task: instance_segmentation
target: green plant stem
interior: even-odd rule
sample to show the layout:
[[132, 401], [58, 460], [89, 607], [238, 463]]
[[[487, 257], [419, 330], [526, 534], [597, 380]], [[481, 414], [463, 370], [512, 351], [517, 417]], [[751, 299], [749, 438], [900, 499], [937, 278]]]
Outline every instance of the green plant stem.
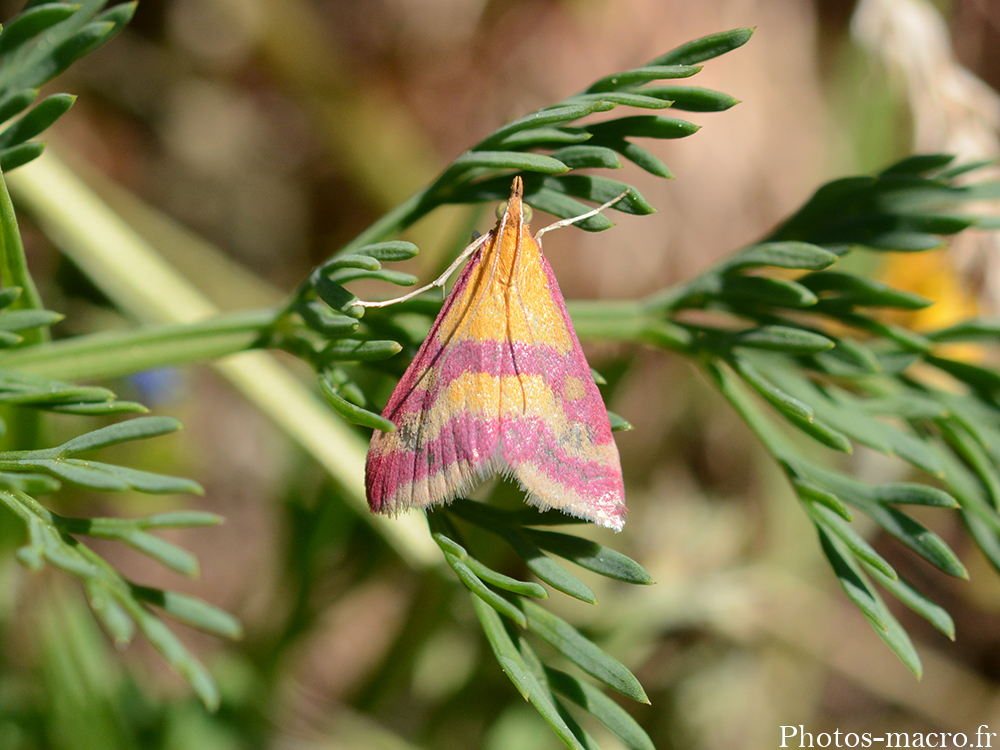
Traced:
[[[22, 288], [21, 294], [11, 309], [42, 309], [42, 301], [28, 269], [15, 214], [3, 175], [0, 173], [0, 280], [5, 288], [14, 286]], [[48, 333], [46, 328], [28, 330], [24, 334], [26, 344], [35, 343], [46, 340]]]
[[[43, 309], [42, 301], [28, 269], [23, 246], [16, 217], [4, 177], [0, 172], [0, 281], [4, 287], [20, 287], [22, 291], [18, 299], [11, 305], [11, 309]], [[37, 411], [20, 409], [5, 409], [2, 418], [7, 426], [6, 440], [9, 445], [32, 446], [37, 444], [41, 428], [41, 415]], [[21, 346], [37, 345], [50, 339], [49, 327], [42, 326], [24, 331]]]
[[189, 324], [151, 326], [142, 328], [89, 334], [30, 347], [19, 348], [0, 354], [0, 368], [16, 370], [22, 373], [70, 381], [120, 377], [152, 369], [209, 361], [228, 355], [255, 348], [266, 338], [275, 319], [276, 311], [265, 309], [221, 315]]
[[[187, 324], [161, 325], [88, 334], [29, 347], [19, 348], [0, 353], [0, 367], [36, 376], [72, 381], [122, 377], [157, 368], [205, 362], [257, 348], [265, 343], [279, 312], [271, 308], [221, 315]], [[653, 321], [638, 313], [617, 315], [613, 312], [605, 319], [600, 312], [605, 309], [614, 310], [614, 303], [571, 302], [570, 306], [575, 326], [582, 339], [591, 341], [643, 343], [662, 343], [648, 338], [652, 326], [665, 329], [670, 325], [660, 321]], [[679, 337], [674, 348], [682, 348]]]
[[787, 442], [772, 425], [771, 421], [762, 414], [759, 407], [733, 373], [717, 359], [706, 363], [706, 369], [723, 395], [751, 429], [768, 451], [786, 471], [793, 460], [792, 452]]

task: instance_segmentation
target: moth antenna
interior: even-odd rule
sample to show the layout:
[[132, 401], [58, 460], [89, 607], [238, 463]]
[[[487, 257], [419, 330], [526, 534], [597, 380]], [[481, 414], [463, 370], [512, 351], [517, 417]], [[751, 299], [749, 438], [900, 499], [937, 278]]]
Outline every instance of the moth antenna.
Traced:
[[540, 243], [540, 239], [543, 234], [549, 231], [571, 225], [577, 222], [599, 214], [604, 210], [612, 206], [627, 196], [632, 190], [628, 189], [613, 199], [592, 210], [578, 216], [561, 220], [542, 228], [535, 233], [535, 241]]
[[367, 308], [380, 308], [399, 303], [413, 298], [433, 288], [440, 287], [443, 293], [445, 285], [448, 279], [463, 262], [489, 239], [490, 233], [479, 237], [462, 251], [456, 259], [446, 270], [442, 275], [429, 284], [402, 296], [388, 300], [378, 301], [359, 301], [353, 304]]

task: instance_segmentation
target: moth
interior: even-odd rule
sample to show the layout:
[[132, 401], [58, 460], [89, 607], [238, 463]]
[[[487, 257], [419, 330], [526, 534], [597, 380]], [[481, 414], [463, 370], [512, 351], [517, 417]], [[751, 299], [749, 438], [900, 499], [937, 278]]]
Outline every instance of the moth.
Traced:
[[540, 237], [546, 231], [594, 215], [611, 203], [579, 217], [558, 222], [531, 236], [523, 196], [523, 183], [519, 176], [513, 179], [510, 197], [494, 229], [472, 244], [437, 285], [467, 256], [471, 255], [427, 336], [392, 395], [382, 415], [396, 426], [395, 432], [374, 431], [366, 461], [366, 494], [372, 512], [395, 515], [408, 509], [441, 505], [467, 493], [479, 482], [496, 474], [514, 478], [525, 492], [527, 502], [543, 510], [553, 508], [620, 532], [626, 515], [621, 465], [606, 409], [576, 335], [552, 270], [541, 250]]

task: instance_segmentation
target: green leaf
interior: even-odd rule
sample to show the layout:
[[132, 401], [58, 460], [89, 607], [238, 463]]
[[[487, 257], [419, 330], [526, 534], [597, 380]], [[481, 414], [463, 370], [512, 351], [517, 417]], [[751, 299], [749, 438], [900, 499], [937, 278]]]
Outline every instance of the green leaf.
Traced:
[[314, 272], [310, 278], [313, 286], [320, 299], [333, 309], [355, 318], [361, 318], [365, 309], [357, 305], [358, 298], [339, 284], [331, 280], [326, 276], [320, 273]]
[[[950, 214], [914, 214], [901, 217], [902, 223], [906, 228], [928, 233], [948, 235], [955, 234], [973, 226], [982, 226], [980, 219], [974, 216]], [[992, 220], [987, 217], [982, 220], [988, 223]]]
[[586, 89], [584, 93], [595, 93], [616, 91], [655, 80], [685, 78], [692, 76], [701, 70], [701, 66], [673, 65], [668, 66], [656, 65], [649, 65], [641, 68], [625, 71], [600, 79]]
[[747, 42], [755, 30], [751, 28], [740, 28], [703, 37], [680, 46], [671, 51], [652, 60], [648, 65], [693, 65], [720, 56], [741, 46]]
[[817, 526], [822, 548], [828, 559], [846, 595], [857, 606], [879, 635], [907, 667], [919, 678], [922, 674], [922, 663], [907, 633], [887, 609], [878, 594], [869, 586], [857, 564], [843, 550], [840, 543], [825, 530]]
[[[1000, 571], [1000, 537], [995, 529], [990, 526], [980, 517], [973, 512], [963, 510], [962, 515], [970, 532], [980, 549], [984, 553], [996, 570]], [[19, 550], [17, 559], [21, 560], [21, 554]]]
[[530, 529], [526, 529], [522, 532], [526, 538], [542, 549], [549, 551], [582, 567], [606, 577], [635, 584], [649, 585], [653, 583], [651, 576], [635, 561], [619, 552], [582, 538], [561, 533]]
[[[64, 70], [77, 59], [93, 51], [115, 36], [130, 20], [135, 11], [136, 3], [130, 2], [117, 5], [95, 17], [78, 30], [72, 25], [56, 28], [68, 30], [69, 34], [55, 33], [51, 41], [52, 47], [43, 49], [30, 58], [31, 65], [19, 79], [19, 83], [38, 87]], [[80, 13], [87, 15], [93, 11], [93, 4], [81, 9]]]
[[60, 117], [68, 111], [75, 101], [77, 97], [67, 94], [56, 94], [46, 98], [13, 124], [0, 133], [0, 150], [20, 144], [43, 132]]
[[897, 455], [934, 475], [941, 476], [942, 468], [940, 455], [917, 436], [867, 415], [863, 410], [861, 401], [845, 391], [829, 386], [822, 391], [804, 378], [791, 376], [775, 368], [768, 373], [772, 381], [788, 393], [811, 405], [817, 417], [827, 421], [832, 428], [841, 432], [856, 441], [888, 455]]
[[733, 338], [735, 346], [794, 354], [808, 354], [825, 351], [831, 349], [835, 346], [835, 342], [822, 335], [793, 327], [774, 325], [766, 325], [735, 334]]
[[512, 529], [503, 531], [503, 536], [523, 560], [529, 569], [541, 580], [556, 589], [568, 595], [590, 604], [597, 604], [596, 596], [589, 586], [567, 571], [544, 553], [535, 545], [528, 541], [524, 534]]
[[806, 275], [798, 280], [800, 284], [817, 293], [830, 292], [836, 293], [836, 297], [823, 297], [840, 303], [855, 306], [872, 306], [911, 310], [919, 310], [930, 306], [934, 302], [915, 294], [899, 290], [878, 281], [844, 273], [832, 272], [820, 272]]
[[836, 345], [832, 350], [812, 355], [811, 359], [820, 369], [832, 375], [849, 377], [854, 376], [875, 374], [882, 371], [882, 367], [876, 355], [868, 348], [849, 338], [842, 337], [835, 339]]
[[961, 507], [954, 497], [942, 490], [928, 485], [912, 483], [891, 483], [874, 487], [873, 497], [878, 502], [889, 504], [907, 504], [946, 508], [956, 508]]
[[[136, 625], [146, 638], [187, 681], [209, 710], [218, 706], [218, 691], [204, 668], [157, 618], [134, 596], [130, 585], [107, 562], [69, 535], [68, 530], [77, 528], [84, 532], [100, 527], [124, 532], [134, 528], [137, 523], [120, 519], [70, 519], [59, 517], [46, 510], [31, 497], [16, 491], [0, 492], [0, 500], [26, 522], [29, 534], [29, 544], [18, 551], [17, 558], [30, 566], [40, 567], [44, 559], [57, 569], [82, 579], [95, 612], [118, 644], [128, 643], [132, 636], [132, 623]], [[192, 605], [186, 597], [181, 598], [181, 608], [190, 611]], [[206, 611], [202, 606], [199, 616], [188, 619], [207, 619]], [[213, 618], [218, 630], [221, 617], [216, 613]]]
[[924, 360], [968, 385], [975, 391], [983, 395], [988, 399], [1000, 391], [1000, 374], [988, 369], [968, 363], [935, 356], [926, 356]]
[[49, 494], [58, 490], [62, 486], [59, 482], [51, 477], [41, 474], [18, 473], [8, 472], [0, 472], [0, 488], [7, 489], [14, 489], [34, 495], [43, 494]]
[[813, 483], [792, 475], [789, 479], [801, 500], [821, 504], [835, 513], [841, 518], [848, 522], [853, 522], [854, 519], [847, 508], [835, 494]]
[[[500, 536], [508, 542], [525, 562], [529, 569], [544, 582], [569, 595], [588, 603], [596, 603], [596, 597], [589, 587], [546, 555], [525, 537], [521, 530], [512, 526], [512, 522], [519, 515], [503, 512], [484, 504], [457, 498], [448, 508], [451, 512], [469, 522]], [[535, 513], [533, 518], [543, 515]], [[534, 523], [539, 521], [528, 521]]]
[[616, 105], [611, 102], [597, 101], [593, 101], [580, 104], [562, 105], [537, 111], [516, 120], [500, 128], [478, 145], [477, 149], [486, 150], [523, 131], [550, 125], [570, 122], [596, 112], [612, 110]]
[[[861, 510], [890, 534], [898, 539], [926, 560], [948, 574], [958, 578], [967, 578], [968, 574], [964, 566], [955, 554], [941, 538], [913, 519], [895, 508], [884, 505], [881, 501], [881, 489], [839, 473], [813, 465], [808, 468], [808, 479], [836, 494], [838, 498]], [[885, 496], [892, 497], [891, 490]]]
[[22, 12], [5, 26], [0, 34], [0, 55], [9, 54], [29, 40], [39, 35], [52, 26], [72, 16], [81, 6], [77, 4], [66, 4], [59, 2], [55, 2], [35, 6]]
[[653, 743], [646, 733], [633, 718], [612, 699], [593, 686], [566, 673], [552, 668], [545, 668], [545, 674], [552, 689], [574, 702], [593, 716], [627, 745], [635, 750], [655, 750]]
[[558, 177], [546, 178], [543, 183], [546, 188], [600, 204], [608, 202], [627, 192], [628, 193], [611, 207], [616, 210], [633, 215], [649, 215], [656, 211], [635, 188], [621, 182], [591, 175], [574, 174]]
[[633, 429], [633, 425], [621, 416], [608, 410], [608, 416], [610, 425], [612, 432], [623, 431], [629, 431]]
[[512, 578], [491, 569], [481, 562], [468, 554], [465, 548], [451, 538], [447, 534], [457, 535], [448, 518], [439, 512], [428, 516], [434, 539], [443, 552], [451, 555], [464, 563], [474, 575], [482, 581], [496, 587], [522, 595], [543, 599], [548, 597], [548, 593], [541, 585]]
[[814, 503], [805, 505], [817, 525], [837, 536], [855, 557], [873, 567], [892, 580], [898, 580], [898, 575], [889, 563], [862, 537], [837, 513], [824, 505]]
[[340, 395], [340, 390], [331, 379], [326, 371], [320, 373], [319, 378], [320, 389], [324, 397], [334, 410], [346, 420], [352, 423], [386, 432], [394, 432], [396, 428], [392, 422], [375, 413], [349, 402]]
[[[838, 256], [816, 245], [803, 242], [771, 242], [754, 245], [738, 253], [729, 261], [724, 264], [724, 269], [728, 271], [749, 267], [770, 266], [782, 268], [816, 270], [825, 268], [836, 262]], [[808, 276], [797, 280], [801, 284], [808, 286], [804, 281]]]
[[938, 425], [945, 439], [966, 462], [982, 483], [984, 489], [993, 507], [1000, 508], [1000, 477], [994, 464], [978, 442], [956, 422], [946, 419], [938, 420]]
[[195, 577], [199, 574], [199, 568], [197, 560], [192, 554], [169, 542], [146, 532], [137, 529], [129, 530], [122, 529], [120, 533], [112, 534], [91, 534], [97, 536], [118, 540], [159, 562], [168, 568], [186, 576]]
[[451, 169], [482, 167], [493, 169], [515, 169], [547, 174], [556, 174], [568, 171], [569, 167], [557, 159], [539, 154], [527, 152], [497, 151], [468, 151], [456, 159], [453, 163]]
[[600, 145], [605, 146], [617, 152], [644, 170], [656, 176], [669, 179], [673, 176], [669, 169], [662, 161], [640, 146], [622, 138], [615, 138], [603, 137], [598, 140]]
[[88, 402], [102, 402], [114, 399], [114, 393], [106, 389], [92, 386], [79, 386], [69, 383], [26, 375], [10, 370], [0, 370], [0, 401], [10, 404], [50, 404]]
[[377, 271], [381, 270], [381, 263], [376, 259], [368, 254], [358, 253], [351, 253], [349, 254], [339, 254], [322, 264], [318, 269], [321, 274], [330, 277], [333, 271], [350, 268], [353, 269], [362, 269], [368, 271]]
[[128, 483], [99, 468], [92, 468], [84, 462], [73, 460], [40, 459], [32, 461], [22, 461], [21, 464], [27, 469], [34, 469], [45, 472], [75, 485], [89, 489], [105, 491], [124, 491], [130, 488]]
[[491, 569], [478, 560], [469, 556], [464, 562], [479, 579], [492, 586], [506, 590], [519, 595], [542, 599], [548, 598], [548, 593], [544, 587], [537, 583], [524, 581], [507, 576]]
[[[145, 612], [137, 606], [140, 616], [136, 618], [137, 625], [144, 636], [171, 666], [175, 668], [188, 683], [209, 711], [217, 710], [220, 700], [217, 687], [203, 665], [194, 658], [162, 621]], [[128, 613], [135, 617], [137, 612], [133, 610]]]
[[607, 654], [568, 623], [529, 600], [525, 599], [520, 602], [528, 621], [528, 629], [535, 633], [584, 671], [624, 695], [642, 703], [649, 702], [644, 690], [632, 673], [622, 664]]
[[[525, 201], [535, 209], [545, 212], [562, 219], [573, 218], [589, 211], [590, 207], [552, 189], [543, 188], [526, 197]], [[583, 230], [593, 232], [606, 230], [614, 226], [613, 222], [601, 213], [582, 221], [577, 222], [573, 225]]]
[[190, 528], [215, 526], [223, 523], [223, 518], [215, 513], [185, 510], [162, 513], [140, 518], [133, 521], [141, 528]]
[[928, 339], [935, 342], [978, 341], [994, 342], [1000, 340], [1000, 319], [980, 319], [973, 318], [937, 331], [925, 334]]
[[554, 704], [548, 691], [542, 687], [529, 668], [520, 652], [514, 644], [495, 610], [476, 596], [470, 593], [472, 604], [496, 659], [505, 673], [525, 699], [530, 701], [542, 717], [565, 744], [574, 750], [586, 750], [569, 728]]
[[102, 416], [126, 413], [138, 414], [148, 413], [148, 409], [143, 405], [137, 402], [114, 400], [114, 401], [70, 403], [47, 405], [45, 410], [56, 413], [89, 416]]
[[783, 412], [782, 415], [799, 429], [822, 444], [832, 449], [848, 454], [853, 454], [853, 447], [848, 437], [821, 419], [815, 418], [808, 420], [789, 412]]
[[944, 240], [937, 235], [920, 232], [900, 231], [890, 231], [869, 236], [860, 242], [866, 246], [878, 250], [887, 250], [901, 252], [921, 252], [938, 248], [944, 244]]
[[321, 352], [321, 359], [326, 363], [337, 361], [350, 361], [365, 362], [381, 360], [393, 356], [401, 351], [402, 347], [398, 342], [389, 340], [377, 340], [367, 341], [352, 339], [338, 339], [330, 342]]
[[950, 180], [973, 171], [996, 165], [997, 161], [994, 157], [994, 159], [987, 159], [962, 163], [941, 172], [937, 175], [937, 179], [942, 180]]
[[238, 620], [228, 613], [202, 600], [183, 594], [135, 585], [130, 585], [130, 591], [136, 599], [153, 605], [161, 609], [175, 619], [212, 634], [231, 639], [242, 639], [243, 631]]
[[4, 96], [0, 97], [0, 123], [3, 123], [26, 109], [34, 101], [38, 94], [38, 90], [33, 88], [8, 93]]
[[359, 247], [354, 252], [359, 255], [367, 255], [383, 262], [391, 262], [404, 261], [414, 257], [419, 254], [419, 248], [411, 242], [403, 241], [386, 241], [388, 242], [375, 243]]
[[9, 172], [30, 162], [42, 154], [46, 144], [39, 142], [28, 142], [0, 151], [0, 171]]
[[868, 396], [860, 404], [868, 414], [881, 415], [917, 421], [945, 419], [951, 416], [949, 410], [941, 403], [914, 389], [909, 389], [885, 396]]
[[[552, 700], [564, 721], [583, 746], [588, 750], [600, 750], [593, 737], [586, 732], [579, 724], [563, 704], [553, 695]], [[522, 638], [521, 642], [526, 643]]]
[[20, 287], [13, 286], [0, 290], [0, 310], [6, 309], [19, 299], [22, 291]]
[[76, 60], [94, 51], [111, 38], [118, 30], [113, 22], [107, 21], [94, 21], [84, 26], [78, 31], [55, 47], [44, 61], [44, 65], [38, 65], [36, 76], [42, 80], [49, 80], [65, 70]]
[[521, 150], [534, 147], [553, 147], [564, 144], [582, 143], [590, 139], [590, 134], [578, 128], [567, 127], [563, 128], [554, 128], [541, 127], [534, 129], [521, 131], [505, 138], [502, 146], [516, 148]]
[[771, 277], [732, 275], [723, 278], [721, 287], [718, 292], [718, 297], [723, 301], [738, 304], [749, 302], [755, 306], [771, 306], [799, 308], [812, 306], [818, 301], [816, 296], [808, 289], [793, 281]]
[[474, 594], [498, 612], [505, 616], [519, 626], [525, 628], [527, 624], [524, 614], [513, 604], [507, 599], [488, 588], [475, 574], [468, 565], [457, 557], [449, 553], [445, 553], [445, 558], [447, 562], [465, 586]]
[[936, 628], [952, 640], [955, 641], [955, 628], [953, 620], [946, 610], [929, 600], [902, 579], [893, 579], [888, 577], [880, 570], [862, 560], [862, 564], [869, 575], [910, 609], [926, 619]]
[[691, 135], [699, 130], [700, 126], [684, 120], [658, 115], [638, 115], [629, 117], [618, 118], [604, 122], [587, 125], [585, 129], [597, 138], [609, 137], [613, 138], [640, 137], [666, 139], [683, 138]]
[[174, 432], [182, 428], [180, 422], [172, 417], [141, 417], [117, 423], [82, 435], [68, 441], [55, 449], [59, 456], [73, 456], [83, 452], [95, 450], [124, 442], [141, 439], [146, 439]]
[[558, 160], [571, 169], [592, 168], [602, 168], [615, 169], [620, 168], [621, 164], [615, 151], [602, 146], [578, 145], [571, 145], [553, 152], [552, 157]]
[[749, 362], [745, 358], [733, 357], [729, 363], [743, 379], [771, 404], [781, 412], [812, 422], [814, 418], [814, 413], [811, 407], [807, 404], [786, 393], [769, 381]]
[[619, 92], [607, 92], [603, 93], [590, 93], [574, 96], [573, 101], [585, 101], [592, 100], [612, 102], [618, 105], [649, 109], [664, 109], [670, 107], [670, 102], [655, 97], [647, 96], [643, 93]]
[[353, 333], [359, 328], [359, 321], [353, 317], [335, 312], [322, 300], [311, 300], [307, 301], [301, 301], [294, 307], [309, 327], [329, 337], [334, 338], [344, 337]]
[[16, 334], [4, 331], [0, 331], [0, 347], [6, 348], [16, 346], [24, 341], [24, 338]]
[[739, 103], [737, 99], [727, 94], [709, 89], [699, 87], [681, 86], [646, 86], [639, 90], [647, 96], [670, 101], [672, 108], [685, 111], [700, 112], [716, 112], [726, 110]]
[[833, 317], [844, 323], [877, 336], [883, 337], [897, 344], [901, 347], [909, 351], [920, 353], [928, 352], [932, 346], [931, 342], [923, 336], [907, 329], [891, 324], [885, 324], [865, 316], [855, 313], [840, 313], [825, 307], [824, 312], [830, 312]]
[[901, 175], [919, 175], [938, 170], [954, 161], [955, 156], [948, 154], [922, 154], [908, 157], [881, 171], [880, 176]]
[[360, 279], [368, 279], [382, 281], [401, 286], [413, 286], [417, 281], [417, 277], [407, 273], [398, 271], [385, 269], [377, 271], [367, 271], [359, 269], [346, 269], [330, 273], [330, 279], [339, 284], [345, 284]]
[[11, 331], [17, 331], [52, 325], [63, 319], [64, 315], [48, 310], [5, 310], [0, 313], [0, 330]]
[[[186, 478], [172, 476], [137, 470], [131, 468], [95, 462], [85, 462], [88, 466], [101, 468], [126, 483], [127, 488], [151, 494], [204, 494], [204, 490], [198, 483]], [[63, 464], [74, 463], [81, 465], [85, 463], [77, 459], [66, 459]]]
[[66, 459], [44, 459], [33, 458], [19, 460], [18, 465], [30, 470], [42, 471], [76, 485], [90, 489], [106, 491], [121, 491], [132, 489], [155, 494], [190, 493], [202, 494], [203, 490], [197, 483], [187, 479], [167, 476], [96, 462], [70, 458]]
[[94, 579], [88, 579], [85, 584], [89, 603], [93, 611], [103, 625], [115, 644], [116, 648], [122, 649], [131, 642], [135, 631], [135, 623], [122, 606], [118, 603], [111, 588], [101, 581]]

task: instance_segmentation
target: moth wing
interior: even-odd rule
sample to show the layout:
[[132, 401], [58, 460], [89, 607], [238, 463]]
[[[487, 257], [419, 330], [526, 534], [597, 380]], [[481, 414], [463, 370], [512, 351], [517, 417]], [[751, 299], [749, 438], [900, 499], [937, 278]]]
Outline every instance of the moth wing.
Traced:
[[366, 488], [370, 510], [394, 515], [411, 508], [420, 508], [449, 501], [466, 493], [480, 480], [497, 472], [500, 436], [498, 371], [502, 355], [500, 341], [477, 341], [474, 332], [489, 327], [493, 321], [481, 319], [499, 314], [491, 299], [489, 269], [482, 259], [489, 256], [492, 240], [472, 255], [426, 338], [393, 393], [382, 415], [396, 425], [396, 432], [374, 431], [366, 462]]
[[551, 267], [534, 240], [528, 235], [509, 306], [511, 336], [508, 345], [517, 381], [504, 380], [501, 453], [504, 463], [526, 491], [528, 502], [544, 509], [554, 508], [618, 531], [623, 527], [626, 510], [619, 454], [613, 438], [606, 409], [576, 335]]

